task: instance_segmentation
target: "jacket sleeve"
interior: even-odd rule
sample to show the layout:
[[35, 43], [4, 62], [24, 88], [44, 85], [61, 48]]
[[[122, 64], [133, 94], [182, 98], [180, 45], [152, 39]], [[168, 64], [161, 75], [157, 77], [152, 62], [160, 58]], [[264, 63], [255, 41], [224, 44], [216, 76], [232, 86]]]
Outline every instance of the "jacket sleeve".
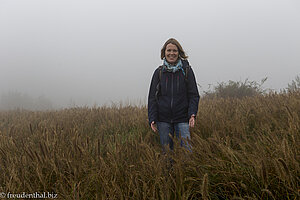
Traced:
[[152, 78], [149, 91], [148, 98], [148, 115], [149, 123], [150, 125], [152, 121], [157, 122], [158, 118], [158, 107], [157, 102], [155, 96], [157, 84], [159, 83], [159, 74], [158, 69], [156, 69], [152, 77]]
[[188, 113], [189, 119], [193, 113], [196, 117], [198, 110], [198, 106], [200, 97], [199, 94], [196, 81], [195, 76], [193, 72], [192, 68], [190, 68], [187, 76], [188, 82], [188, 96], [189, 104]]

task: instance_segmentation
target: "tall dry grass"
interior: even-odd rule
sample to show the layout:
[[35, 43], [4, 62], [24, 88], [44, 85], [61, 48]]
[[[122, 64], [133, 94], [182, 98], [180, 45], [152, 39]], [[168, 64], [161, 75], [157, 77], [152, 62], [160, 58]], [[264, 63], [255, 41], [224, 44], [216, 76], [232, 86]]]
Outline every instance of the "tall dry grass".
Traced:
[[147, 122], [147, 112], [146, 107], [137, 107], [128, 105], [96, 108], [75, 108], [56, 111], [36, 112], [18, 110], [0, 113], [0, 192], [9, 192], [14, 193], [25, 192], [30, 193], [40, 191], [53, 192], [58, 194], [59, 199], [295, 199], [299, 199], [300, 167], [300, 92], [283, 94], [273, 94], [241, 99], [201, 99], [199, 107], [199, 112], [195, 128], [191, 130], [192, 140], [192, 153], [181, 148], [175, 139], [175, 151], [162, 154], [158, 135], [151, 131]]

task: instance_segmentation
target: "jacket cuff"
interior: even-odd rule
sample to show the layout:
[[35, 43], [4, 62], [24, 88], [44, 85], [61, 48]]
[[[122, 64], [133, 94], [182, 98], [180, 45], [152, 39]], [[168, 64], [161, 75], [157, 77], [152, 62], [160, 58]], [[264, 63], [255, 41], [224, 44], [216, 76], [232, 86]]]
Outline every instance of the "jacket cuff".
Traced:
[[154, 121], [156, 124], [156, 120], [150, 120], [149, 121], [149, 126], [151, 126], [152, 121]]
[[190, 119], [193, 115], [196, 119], [196, 114], [193, 113], [189, 115], [191, 117], [189, 117]]

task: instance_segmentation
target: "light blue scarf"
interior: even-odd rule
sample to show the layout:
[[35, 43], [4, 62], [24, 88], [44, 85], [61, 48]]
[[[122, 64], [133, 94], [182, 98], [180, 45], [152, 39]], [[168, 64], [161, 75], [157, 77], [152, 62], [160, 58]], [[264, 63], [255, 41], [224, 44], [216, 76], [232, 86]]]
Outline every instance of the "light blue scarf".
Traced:
[[182, 71], [185, 76], [185, 73], [183, 69], [183, 65], [181, 60], [180, 58], [176, 65], [171, 65], [171, 64], [167, 62], [166, 58], [164, 58], [163, 63], [163, 64], [165, 67], [165, 69], [166, 71], [174, 73], [179, 70], [183, 70]]

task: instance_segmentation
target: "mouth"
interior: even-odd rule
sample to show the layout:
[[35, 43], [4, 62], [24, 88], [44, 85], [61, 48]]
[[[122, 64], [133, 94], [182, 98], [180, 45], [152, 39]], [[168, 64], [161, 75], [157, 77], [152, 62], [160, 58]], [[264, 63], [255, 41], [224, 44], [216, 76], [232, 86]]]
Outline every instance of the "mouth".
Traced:
[[176, 56], [168, 56], [168, 58], [172, 59], [176, 59]]

